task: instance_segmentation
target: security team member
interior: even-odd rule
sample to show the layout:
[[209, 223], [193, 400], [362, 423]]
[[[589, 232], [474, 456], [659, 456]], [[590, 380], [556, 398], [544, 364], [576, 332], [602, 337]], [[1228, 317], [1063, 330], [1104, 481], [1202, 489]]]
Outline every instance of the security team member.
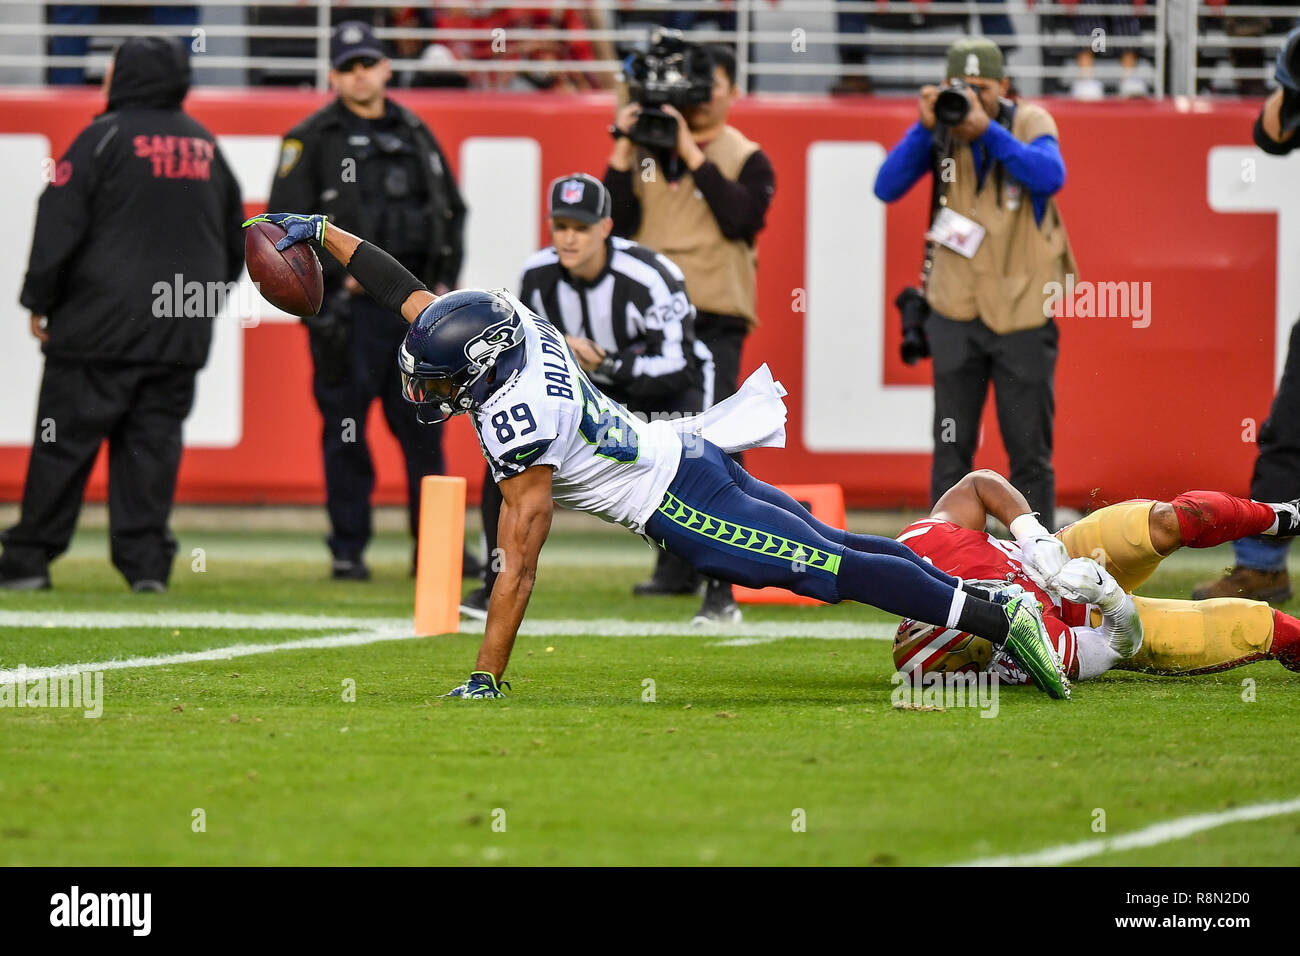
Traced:
[[[336, 27], [331, 39], [331, 84], [338, 98], [289, 132], [283, 142], [280, 163], [268, 202], [271, 208], [318, 208], [333, 222], [384, 247], [438, 294], [455, 286], [463, 257], [462, 235], [466, 210], [447, 160], [431, 131], [419, 118], [384, 95], [392, 70], [369, 25], [351, 20]], [[444, 471], [441, 427], [419, 425], [404, 407], [394, 357], [407, 328], [402, 319], [379, 307], [331, 256], [322, 256], [326, 304], [319, 315], [306, 320], [313, 364], [313, 392], [324, 421], [322, 437], [334, 578], [364, 580], [370, 576], [362, 554], [372, 534], [371, 501], [375, 475], [365, 432], [368, 408], [379, 397], [389, 427], [403, 449], [408, 481], [409, 527], [417, 542], [421, 478]]]
[[[712, 405], [713, 357], [694, 335], [694, 309], [686, 293], [681, 271], [667, 258], [633, 242], [611, 237], [610, 196], [600, 181], [582, 172], [553, 180], [549, 193], [549, 216], [553, 245], [533, 255], [524, 265], [518, 298], [562, 331], [578, 363], [604, 393], [647, 421], [668, 413], [695, 414]], [[482, 506], [489, 556], [495, 552], [501, 496], [489, 472], [484, 479]], [[659, 573], [698, 588], [700, 578], [686, 562], [659, 550]], [[470, 616], [484, 617], [498, 567], [490, 560], [484, 587], [465, 599], [461, 609]], [[696, 618], [727, 623], [739, 620], [739, 610], [727, 591], [717, 590], [727, 601], [704, 604]]]
[[[1250, 498], [1259, 501], [1275, 500], [1267, 495], [1283, 495], [1279, 500], [1288, 500], [1300, 496], [1300, 321], [1292, 326], [1283, 373], [1269, 413], [1258, 433], [1258, 453], [1250, 486]], [[1224, 577], [1201, 583], [1193, 591], [1194, 600], [1227, 597], [1281, 603], [1293, 596], [1287, 565], [1291, 540], [1266, 534], [1233, 540], [1234, 564]], [[1300, 33], [1300, 27], [1292, 31], [1277, 58], [1275, 75], [1280, 87], [1268, 97], [1252, 128], [1255, 145], [1268, 154], [1283, 156], [1300, 147]]]
[[[729, 397], [737, 389], [744, 338], [758, 323], [756, 305], [757, 234], [762, 230], [774, 190], [774, 174], [770, 160], [759, 146], [727, 123], [728, 112], [737, 94], [734, 53], [727, 47], [713, 45], [714, 81], [710, 100], [681, 112], [669, 105], [663, 108], [678, 118], [678, 146], [666, 165], [652, 176], [640, 175], [650, 154], [626, 138], [641, 110], [632, 102], [619, 109], [612, 130], [615, 142], [604, 178], [613, 200], [614, 235], [629, 237], [671, 259], [684, 273], [687, 290], [696, 308], [696, 334], [709, 349], [716, 364], [715, 402]], [[638, 593], [682, 593], [681, 583], [657, 576], [638, 586]], [[729, 585], [726, 596], [714, 600], [731, 602]]]
[[971, 470], [989, 381], [994, 382], [999, 423], [1010, 461], [1010, 478], [1049, 528], [1054, 528], [1055, 487], [1052, 463], [1055, 371], [1058, 331], [1044, 307], [1046, 285], [1078, 272], [1054, 197], [1066, 180], [1053, 117], [1040, 106], [1003, 99], [1009, 86], [1000, 49], [986, 37], [960, 39], [947, 51], [947, 78], [964, 81], [968, 111], [957, 126], [939, 124], [934, 111], [939, 87], [922, 88], [919, 119], [883, 161], [875, 182], [875, 195], [886, 203], [900, 199], [927, 171], [933, 175], [934, 205], [926, 296], [930, 311], [924, 324], [934, 361], [934, 453], [931, 478], [932, 503]]
[[136, 592], [165, 592], [177, 546], [168, 526], [182, 449], [182, 424], [192, 408], [196, 373], [207, 362], [215, 314], [243, 267], [242, 206], [238, 187], [211, 133], [181, 109], [191, 78], [187, 46], [173, 39], [138, 36], [121, 44], [106, 77], [107, 109], [79, 134], [57, 165], [39, 204], [30, 261], [20, 297], [45, 355], [35, 437], [28, 466], [19, 523], [2, 534], [0, 586], [15, 589], [49, 588], [48, 563], [68, 548], [92, 465], [105, 438], [108, 442], [111, 560]]

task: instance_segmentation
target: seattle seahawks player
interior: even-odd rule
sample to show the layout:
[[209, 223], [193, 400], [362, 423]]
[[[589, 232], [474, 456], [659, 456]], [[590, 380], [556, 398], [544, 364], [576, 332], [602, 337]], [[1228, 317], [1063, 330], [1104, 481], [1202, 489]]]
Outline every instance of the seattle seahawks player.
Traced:
[[274, 213], [248, 220], [274, 222], [287, 230], [277, 248], [312, 239], [337, 258], [373, 298], [413, 323], [398, 353], [404, 392], [421, 421], [436, 422], [468, 412], [504, 499], [498, 531], [504, 564], [489, 603], [485, 634], [473, 673], [447, 696], [467, 698], [500, 698], [503, 676], [534, 584], [539, 553], [548, 535], [555, 502], [622, 525], [692, 563], [702, 573], [748, 587], [778, 586], [829, 603], [853, 599], [901, 616], [962, 629], [1002, 647], [1053, 698], [1069, 697], [1069, 683], [1047, 634], [1038, 603], [1024, 594], [1004, 595], [971, 586], [927, 564], [906, 547], [888, 538], [853, 534], [823, 524], [789, 496], [749, 475], [723, 452], [768, 444], [784, 432], [783, 393], [763, 368], [736, 395], [693, 420], [642, 422], [598, 391], [576, 362], [560, 333], [508, 293], [466, 290], [436, 297], [387, 253], [314, 215]]

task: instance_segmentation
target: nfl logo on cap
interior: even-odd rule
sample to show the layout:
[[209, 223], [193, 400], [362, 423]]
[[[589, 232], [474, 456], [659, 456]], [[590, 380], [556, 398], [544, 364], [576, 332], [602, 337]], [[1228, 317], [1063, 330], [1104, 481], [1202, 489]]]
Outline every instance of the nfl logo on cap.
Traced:
[[581, 202], [584, 194], [585, 184], [579, 180], [569, 180], [562, 184], [561, 195], [561, 202], [568, 204], [577, 204]]

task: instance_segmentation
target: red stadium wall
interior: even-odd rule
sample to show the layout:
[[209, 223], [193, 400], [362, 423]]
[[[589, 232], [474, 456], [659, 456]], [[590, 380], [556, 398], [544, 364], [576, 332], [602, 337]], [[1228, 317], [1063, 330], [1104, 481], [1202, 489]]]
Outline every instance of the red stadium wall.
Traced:
[[[1059, 199], [1085, 280], [1151, 282], [1153, 309], [1150, 327], [1137, 329], [1125, 319], [1062, 318], [1055, 457], [1060, 499], [1071, 504], [1174, 493], [1192, 485], [1244, 492], [1256, 449], [1242, 437], [1244, 419], [1264, 420], [1273, 391], [1278, 239], [1274, 214], [1215, 213], [1207, 200], [1207, 158], [1213, 146], [1248, 146], [1256, 104], [1086, 104], [1053, 102], [1069, 177]], [[775, 483], [840, 482], [854, 506], [924, 505], [928, 492], [928, 455], [814, 453], [802, 444], [803, 314], [791, 310], [792, 294], [805, 286], [806, 156], [811, 141], [873, 141], [892, 146], [915, 116], [908, 101], [773, 98], [739, 103], [733, 121], [772, 156], [778, 189], [760, 244], [759, 308], [763, 323], [745, 347], [746, 372], [766, 360], [791, 392], [788, 449], [752, 453], [747, 461], [758, 475]], [[212, 502], [323, 501], [318, 416], [311, 401], [305, 333], [293, 324], [262, 324], [244, 336], [245, 401], [242, 440], [235, 448], [187, 450], [181, 473], [180, 499]], [[526, 136], [541, 143], [541, 181], [581, 167], [599, 173], [608, 152], [609, 101], [601, 97], [519, 97], [426, 93], [398, 95], [433, 126], [453, 164], [467, 136]], [[189, 100], [190, 111], [217, 133], [278, 135], [324, 101], [313, 93], [198, 92]], [[103, 102], [91, 92], [0, 92], [0, 133], [42, 133], [60, 154]], [[928, 190], [919, 188], [886, 212], [886, 299], [916, 276]], [[397, 447], [376, 416], [372, 419], [381, 501], [398, 502], [404, 496]], [[898, 332], [892, 304], [886, 305], [885, 385], [927, 385], [929, 363], [910, 369], [897, 359]], [[450, 469], [469, 478], [474, 496], [482, 472], [477, 447], [462, 420], [449, 431]], [[20, 497], [27, 450], [0, 447], [0, 499]], [[989, 413], [977, 465], [1005, 469], [995, 422]], [[102, 459], [92, 479], [90, 497], [103, 498], [105, 478]], [[842, 242], [855, 242], [854, 223], [845, 222]], [[844, 408], [844, 415], [872, 415], [871, 408]]]

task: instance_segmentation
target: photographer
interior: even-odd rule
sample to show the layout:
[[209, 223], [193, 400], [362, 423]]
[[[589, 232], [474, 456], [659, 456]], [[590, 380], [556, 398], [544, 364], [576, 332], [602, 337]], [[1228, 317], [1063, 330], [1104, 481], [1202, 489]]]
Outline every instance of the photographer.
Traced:
[[[1054, 120], [1042, 107], [1008, 101], [1002, 53], [990, 39], [979, 37], [960, 40], [947, 51], [948, 87], [924, 86], [919, 101], [919, 120], [887, 156], [878, 173], [873, 191], [884, 203], [899, 200], [928, 170], [932, 175], [932, 219], [927, 250], [924, 332], [934, 359], [934, 453], [931, 478], [931, 502], [971, 469], [989, 382], [994, 382], [999, 423], [1010, 461], [1010, 476], [1048, 527], [1054, 526], [1055, 489], [1052, 455], [1057, 326], [1044, 312], [1045, 285], [1077, 271], [1054, 196], [1066, 179]], [[904, 343], [916, 353], [916, 329]]]
[[[466, 210], [449, 164], [432, 132], [418, 117], [386, 96], [391, 65], [369, 25], [353, 20], [339, 25], [332, 36], [330, 82], [338, 97], [287, 133], [269, 200], [270, 208], [317, 208], [332, 222], [382, 244], [405, 266], [437, 293], [455, 286], [463, 255], [462, 233]], [[322, 438], [333, 578], [366, 581], [370, 574], [362, 556], [372, 534], [371, 496], [376, 478], [365, 432], [369, 408], [379, 398], [389, 427], [402, 447], [407, 472], [409, 527], [417, 542], [421, 478], [443, 472], [442, 428], [419, 425], [405, 408], [393, 358], [405, 334], [407, 324], [380, 307], [341, 266], [324, 257], [325, 301], [319, 314], [306, 319], [313, 367], [313, 393], [324, 422]]]
[[[1282, 378], [1269, 413], [1258, 433], [1258, 454], [1250, 486], [1251, 499], [1287, 501], [1300, 496], [1300, 321], [1292, 327]], [[1265, 534], [1233, 541], [1234, 565], [1225, 576], [1198, 585], [1193, 592], [1194, 599], [1228, 597], [1281, 603], [1293, 596], [1287, 566], [1290, 541]], [[1300, 146], [1300, 27], [1292, 31], [1278, 56], [1275, 77], [1281, 87], [1268, 97], [1253, 126], [1254, 143], [1266, 153], [1282, 157]]]
[[[614, 235], [628, 237], [668, 257], [682, 270], [691, 301], [696, 306], [696, 335], [711, 351], [716, 365], [715, 402], [736, 392], [744, 338], [756, 324], [756, 237], [763, 227], [774, 190], [774, 176], [770, 160], [757, 145], [727, 123], [728, 112], [737, 94], [734, 54], [727, 47], [702, 47], [657, 40], [648, 55], [629, 63], [629, 93], [633, 101], [619, 109], [611, 134], [616, 140], [603, 181], [612, 195]], [[664, 112], [676, 122], [676, 135], [647, 146], [639, 131], [645, 127], [645, 113]], [[689, 89], [654, 81], [672, 73], [657, 66], [674, 55], [683, 59]], [[640, 593], [673, 593], [654, 579], [642, 585]]]

